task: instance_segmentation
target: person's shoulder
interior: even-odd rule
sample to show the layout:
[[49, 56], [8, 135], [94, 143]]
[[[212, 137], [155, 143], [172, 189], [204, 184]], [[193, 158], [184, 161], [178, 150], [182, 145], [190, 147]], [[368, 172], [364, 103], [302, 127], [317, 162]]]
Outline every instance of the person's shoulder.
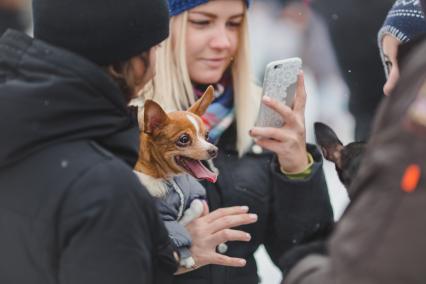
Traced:
[[[85, 212], [87, 208], [97, 208], [101, 210], [115, 210], [121, 211], [123, 206], [135, 213], [141, 211], [149, 211], [151, 215], [153, 201], [152, 198], [133, 173], [133, 169], [120, 159], [101, 147], [95, 144], [90, 144], [85, 146], [81, 146], [79, 158], [73, 161], [75, 165], [79, 169], [73, 177], [72, 181], [68, 183], [63, 200], [65, 215], [72, 215], [76, 212]], [[85, 157], [85, 162], [81, 161], [81, 157]]]
[[[52, 148], [46, 156], [53, 157], [61, 157], [60, 167], [62, 167], [61, 180], [62, 186], [64, 190], [64, 194], [70, 197], [74, 196], [75, 198], [80, 199], [78, 196], [84, 196], [90, 200], [97, 199], [103, 202], [113, 202], [120, 199], [127, 199], [132, 198], [137, 200], [149, 198], [149, 195], [135, 176], [131, 167], [118, 157], [95, 142], [85, 141], [80, 141], [57, 146]], [[58, 164], [58, 162], [49, 164]]]

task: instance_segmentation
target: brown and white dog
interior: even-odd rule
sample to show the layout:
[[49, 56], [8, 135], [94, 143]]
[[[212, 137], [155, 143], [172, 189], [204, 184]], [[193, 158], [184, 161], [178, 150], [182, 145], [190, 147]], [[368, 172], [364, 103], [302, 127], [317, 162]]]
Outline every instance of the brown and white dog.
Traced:
[[135, 171], [141, 183], [145, 186], [152, 196], [157, 198], [157, 206], [172, 239], [178, 247], [181, 257], [180, 264], [188, 268], [196, 265], [189, 252], [191, 240], [184, 226], [202, 214], [204, 207], [201, 199], [205, 198], [205, 189], [190, 177], [185, 178], [190, 181], [183, 186], [178, 184], [175, 177], [188, 174], [196, 179], [216, 182], [217, 176], [202, 163], [216, 157], [218, 151], [217, 147], [207, 141], [208, 137], [208, 132], [205, 125], [200, 117], [214, 99], [214, 89], [210, 86], [199, 100], [186, 111], [178, 111], [167, 113], [155, 101], [147, 100], [144, 105], [144, 120], [140, 135], [140, 146], [139, 159], [135, 167]]
[[197, 179], [203, 179], [216, 183], [217, 175], [205, 167], [202, 162], [216, 157], [218, 151], [217, 147], [207, 141], [208, 137], [208, 133], [206, 127], [200, 117], [206, 110], [214, 98], [214, 88], [210, 86], [199, 100], [186, 111], [177, 111], [166, 114], [159, 104], [151, 100], [146, 101], [144, 107], [144, 118], [143, 127], [140, 136], [140, 147], [139, 158], [134, 169], [147, 177], [143, 177], [143, 183], [151, 194], [156, 197], [160, 197], [166, 194], [164, 187], [161, 185], [164, 180], [180, 174], [186, 173], [191, 175]]

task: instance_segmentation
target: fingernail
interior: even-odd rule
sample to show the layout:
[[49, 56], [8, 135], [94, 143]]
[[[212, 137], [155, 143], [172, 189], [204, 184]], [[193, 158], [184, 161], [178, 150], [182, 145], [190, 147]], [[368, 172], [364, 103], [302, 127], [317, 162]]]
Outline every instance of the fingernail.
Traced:
[[268, 96], [263, 96], [263, 101], [266, 103], [270, 103], [271, 102], [271, 98]]
[[249, 208], [248, 206], [242, 206], [240, 207], [242, 211], [248, 212]]
[[251, 235], [247, 233], [246, 236], [246, 238], [248, 241], [251, 240]]
[[249, 214], [249, 218], [255, 220], [259, 219], [258, 218], [258, 215], [256, 214]]
[[239, 260], [240, 265], [245, 266], [246, 264], [246, 260], [242, 259], [243, 260]]

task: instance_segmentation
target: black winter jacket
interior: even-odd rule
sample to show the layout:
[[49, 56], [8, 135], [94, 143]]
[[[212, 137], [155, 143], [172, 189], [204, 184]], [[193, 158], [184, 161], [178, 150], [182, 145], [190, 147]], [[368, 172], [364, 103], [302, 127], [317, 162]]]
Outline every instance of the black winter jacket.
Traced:
[[169, 238], [150, 196], [131, 171], [137, 157], [138, 129], [128, 112], [124, 98], [116, 84], [98, 67], [74, 54], [48, 45], [18, 32], [8, 31], [0, 40], [0, 253], [0, 283], [77, 283], [82, 284], [151, 283], [163, 281], [155, 277], [155, 270], [162, 270], [162, 276], [171, 276], [176, 267]]
[[313, 155], [315, 162], [311, 176], [304, 180], [291, 180], [281, 173], [278, 168], [278, 162], [271, 152], [256, 153], [252, 151], [239, 158], [235, 148], [236, 142], [236, 129], [234, 124], [223, 134], [218, 146], [219, 150], [218, 157], [213, 161], [220, 171], [217, 184], [205, 183], [209, 206], [211, 211], [223, 207], [248, 205], [251, 213], [259, 214], [258, 222], [239, 228], [251, 234], [252, 238], [250, 242], [229, 242], [227, 256], [247, 258], [247, 265], [243, 268], [234, 268], [210, 265], [186, 274], [175, 277], [174, 283], [196, 284], [252, 284], [259, 283], [254, 253], [260, 245], [264, 244], [273, 261], [278, 265], [278, 260], [281, 255], [295, 245], [301, 244], [316, 238], [329, 229], [333, 222], [333, 214], [323, 171], [321, 153], [313, 146], [308, 146], [309, 151]]

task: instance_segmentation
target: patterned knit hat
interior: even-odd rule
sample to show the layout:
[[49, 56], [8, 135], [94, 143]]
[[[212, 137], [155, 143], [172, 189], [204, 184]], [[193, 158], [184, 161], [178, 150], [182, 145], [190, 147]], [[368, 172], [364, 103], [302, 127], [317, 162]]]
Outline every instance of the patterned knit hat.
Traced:
[[[169, 4], [169, 11], [171, 16], [175, 16], [185, 11], [205, 3], [209, 1], [210, 0], [168, 0]], [[245, 0], [245, 1], [248, 7], [250, 4], [251, 0]]]
[[[383, 25], [378, 34], [378, 44], [383, 63], [385, 62], [384, 59], [382, 42], [385, 35], [389, 34], [397, 39], [402, 43], [405, 43], [423, 34], [426, 34], [426, 20], [420, 4], [420, 0], [397, 0], [389, 12], [385, 20]], [[385, 71], [387, 76], [389, 75], [386, 66]]]

